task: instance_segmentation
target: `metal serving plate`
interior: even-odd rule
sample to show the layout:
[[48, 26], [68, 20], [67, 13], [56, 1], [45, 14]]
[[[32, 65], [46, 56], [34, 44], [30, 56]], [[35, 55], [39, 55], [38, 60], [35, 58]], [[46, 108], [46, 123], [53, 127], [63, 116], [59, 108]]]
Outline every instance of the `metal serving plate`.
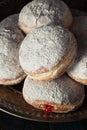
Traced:
[[26, 119], [31, 120], [37, 121], [50, 122], [62, 122], [73, 121], [77, 120], [86, 119], [87, 117], [87, 89], [86, 92], [86, 96], [85, 100], [83, 104], [80, 108], [75, 111], [65, 114], [49, 113], [51, 114], [47, 115], [44, 112], [44, 111], [39, 110], [26, 103], [23, 98], [22, 95], [21, 91], [16, 90], [17, 86], [18, 88], [19, 86], [20, 90], [22, 89], [22, 82], [21, 84], [17, 84], [19, 85], [12, 87], [14, 86], [0, 86], [0, 110], [15, 116]]
[[[35, 108], [30, 105], [27, 104], [24, 100], [22, 96], [22, 91], [23, 83], [20, 83], [20, 84], [13, 86], [4, 86], [0, 85], [0, 110], [15, 116], [25, 119], [37, 121], [50, 122], [65, 122], [78, 120], [85, 119], [87, 118], [87, 87], [86, 90], [86, 96], [85, 100], [83, 104], [78, 110], [65, 114], [49, 113], [51, 114], [47, 115], [42, 111]], [[22, 0], [17, 0], [15, 3], [15, 0], [1, 0], [0, 5], [0, 20], [1, 20], [9, 15], [13, 14], [14, 13], [18, 13], [24, 4], [25, 4], [30, 1], [29, 0], [25, 0], [25, 2]], [[72, 9], [73, 15], [75, 15], [84, 14], [83, 12], [79, 12], [78, 10], [73, 11]], [[85, 14], [86, 15], [86, 12]]]

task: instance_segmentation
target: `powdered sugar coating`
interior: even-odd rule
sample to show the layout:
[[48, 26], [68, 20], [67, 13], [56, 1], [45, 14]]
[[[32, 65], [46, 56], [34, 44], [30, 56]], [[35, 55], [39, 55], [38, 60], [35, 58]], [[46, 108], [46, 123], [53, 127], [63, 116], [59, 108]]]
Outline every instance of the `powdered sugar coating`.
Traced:
[[60, 77], [60, 78], [53, 80], [45, 82], [41, 82], [35, 81], [31, 79], [28, 76], [25, 80], [23, 90], [23, 94], [28, 98], [30, 99], [28, 100], [40, 100], [49, 102], [54, 103], [55, 103], [63, 105], [73, 105], [78, 103], [84, 98], [85, 94], [84, 90], [84, 86], [70, 79], [67, 75], [64, 75]]
[[78, 47], [78, 53], [76, 59], [70, 68], [69, 67], [68, 73], [70, 73], [81, 79], [87, 79], [87, 16], [77, 16], [79, 17], [75, 17], [74, 20], [72, 28], [72, 30], [76, 36], [78, 43], [77, 41]]
[[23, 71], [20, 65], [19, 60], [19, 53], [18, 55], [20, 45], [22, 41], [24, 38], [24, 37], [21, 31], [18, 27], [18, 23], [17, 25], [18, 19], [18, 14], [17, 14], [10, 16], [3, 20], [0, 24], [0, 80], [15, 79], [18, 77], [22, 76], [23, 75]]
[[67, 26], [66, 23], [70, 21], [67, 20], [71, 20], [67, 18], [70, 16], [72, 20], [72, 18], [69, 8], [67, 6], [63, 1], [59, 0], [33, 0], [33, 1], [29, 3], [25, 6], [24, 6], [19, 15], [19, 22], [23, 23], [29, 27], [39, 27], [43, 25], [49, 24], [50, 23], [54, 23], [58, 25]]
[[78, 52], [78, 55], [76, 59], [70, 68], [69, 67], [68, 73], [70, 73], [81, 79], [86, 79], [87, 81], [87, 46], [85, 50], [84, 48], [83, 50]]
[[50, 25], [48, 26], [44, 26], [35, 30], [34, 30], [29, 34], [26, 37], [23, 41], [21, 46], [20, 48], [19, 55], [20, 63], [23, 69], [27, 72], [35, 72], [42, 67], [47, 69], [48, 70], [52, 69], [54, 67], [61, 61], [63, 57], [66, 53], [66, 51], [69, 45], [75, 42], [76, 42], [72, 33], [68, 31], [69, 30], [63, 28], [59, 26]]

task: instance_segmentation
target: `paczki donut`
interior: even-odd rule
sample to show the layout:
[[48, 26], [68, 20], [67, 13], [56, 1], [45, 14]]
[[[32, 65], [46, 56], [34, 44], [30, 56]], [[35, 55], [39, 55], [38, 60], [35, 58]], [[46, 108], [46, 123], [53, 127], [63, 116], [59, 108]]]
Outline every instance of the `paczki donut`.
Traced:
[[59, 78], [54, 80], [45, 82], [41, 81], [42, 82], [35, 81], [31, 79], [28, 76], [25, 80], [23, 88], [23, 96], [26, 102], [31, 105], [35, 107], [36, 108], [44, 110], [47, 112], [53, 112], [62, 113], [66, 113], [70, 111], [72, 111], [78, 108], [83, 102], [85, 95], [84, 86], [78, 83], [71, 79], [65, 74]]
[[67, 72], [68, 72], [69, 76], [75, 80], [85, 85], [87, 85], [87, 16], [77, 16], [79, 17], [74, 17], [74, 20], [72, 28], [73, 33], [75, 34], [77, 39], [78, 51], [77, 56], [74, 62], [70, 67]]
[[50, 25], [48, 26], [44, 26], [34, 30], [29, 34], [26, 36], [21, 45], [19, 52], [19, 57], [20, 63], [22, 67], [26, 74], [28, 74], [32, 79], [41, 80], [50, 80], [58, 77], [63, 74], [75, 58], [76, 57], [76, 53], [77, 47], [76, 40], [72, 33], [68, 31], [68, 29], [63, 28], [59, 26]]
[[60, 25], [64, 27], [69, 27], [71, 25], [72, 21], [72, 16], [70, 11], [68, 7], [63, 1], [59, 0], [33, 0], [33, 1], [29, 3], [25, 6], [24, 6], [19, 15], [19, 25], [20, 27], [26, 34], [30, 32], [31, 30], [42, 26], [45, 25], [52, 23], [54, 23], [58, 25]]
[[24, 72], [21, 67], [19, 61], [19, 48], [21, 43], [24, 38], [24, 37], [21, 31], [18, 27], [18, 23], [17, 25], [18, 19], [18, 14], [14, 14], [16, 15], [12, 15], [8, 17], [2, 21], [1, 20], [0, 27], [0, 84], [9, 85], [11, 85], [16, 84], [20, 82], [24, 79], [25, 75]]

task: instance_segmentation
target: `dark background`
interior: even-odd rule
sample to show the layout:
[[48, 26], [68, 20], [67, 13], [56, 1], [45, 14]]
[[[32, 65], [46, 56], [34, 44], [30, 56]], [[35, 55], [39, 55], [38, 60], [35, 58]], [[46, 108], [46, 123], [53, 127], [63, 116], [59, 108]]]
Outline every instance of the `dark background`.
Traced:
[[61, 123], [47, 123], [37, 122], [25, 120], [15, 117], [9, 115], [2, 112], [0, 114], [0, 130], [87, 130], [87, 120], [75, 121], [76, 122]]
[[[15, 13], [19, 12], [24, 5], [33, 0], [0, 0], [0, 21], [3, 17], [4, 18], [9, 15]], [[67, 4], [70, 8], [74, 8], [87, 11], [87, 0], [62, 0], [67, 3]]]
[[[18, 118], [12, 116], [7, 114], [0, 111], [0, 130], [87, 130], [87, 120], [75, 121], [76, 122], [62, 123], [45, 123], [30, 121], [25, 120]], [[32, 0], [0, 0], [0, 20], [1, 20], [9, 15], [20, 12], [21, 8], [30, 1]], [[87, 0], [64, 0], [70, 8], [73, 8], [78, 9], [83, 11], [87, 11]]]

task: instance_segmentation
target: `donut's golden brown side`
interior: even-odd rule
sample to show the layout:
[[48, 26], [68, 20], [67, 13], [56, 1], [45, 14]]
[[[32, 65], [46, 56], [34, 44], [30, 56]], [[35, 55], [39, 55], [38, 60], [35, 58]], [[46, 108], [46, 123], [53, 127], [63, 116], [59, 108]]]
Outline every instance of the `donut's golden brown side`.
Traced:
[[45, 111], [46, 110], [45, 105], [46, 107], [46, 104], [53, 107], [53, 110], [52, 108], [51, 112], [62, 113], [67, 113], [71, 111], [73, 111], [77, 109], [78, 109], [78, 106], [79, 108], [82, 104], [84, 99], [84, 96], [81, 100], [80, 103], [79, 103], [72, 105], [67, 104], [69, 105], [62, 105], [54, 103], [49, 102], [42, 100], [32, 100], [28, 98], [24, 92], [23, 93], [23, 97], [27, 103], [28, 103], [34, 107]]
[[68, 11], [66, 18], [62, 21], [62, 23], [63, 27], [70, 28], [72, 24], [73, 18], [71, 12], [72, 11]]
[[77, 53], [77, 44], [76, 43], [72, 43], [72, 45], [71, 43], [66, 51], [66, 54], [65, 55], [62, 59], [58, 64], [59, 65], [57, 65], [50, 70], [48, 71], [45, 67], [44, 70], [46, 72], [42, 73], [38, 73], [42, 71], [41, 70], [41, 68], [43, 70], [43, 66], [42, 68], [41, 67], [39, 71], [38, 69], [38, 72], [34, 73], [30, 73], [25, 71], [26, 74], [31, 78], [37, 80], [45, 80], [43, 81], [47, 80], [51, 80], [56, 78], [62, 75], [63, 73], [64, 75], [64, 73], [70, 65], [71, 65], [75, 58]]
[[7, 85], [14, 85], [20, 83], [26, 76], [27, 75], [23, 73], [23, 74], [20, 75], [22, 76], [17, 77], [14, 79], [4, 79], [0, 80], [0, 84]]
[[87, 79], [84, 79], [80, 78], [73, 73], [72, 72], [68, 72], [68, 75], [73, 79], [78, 82], [82, 84], [87, 85]]

